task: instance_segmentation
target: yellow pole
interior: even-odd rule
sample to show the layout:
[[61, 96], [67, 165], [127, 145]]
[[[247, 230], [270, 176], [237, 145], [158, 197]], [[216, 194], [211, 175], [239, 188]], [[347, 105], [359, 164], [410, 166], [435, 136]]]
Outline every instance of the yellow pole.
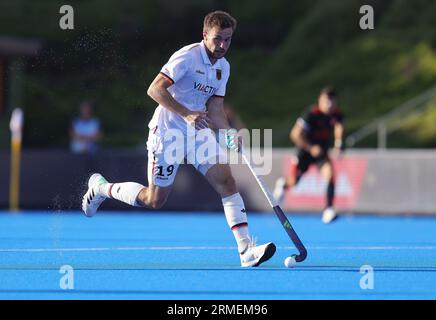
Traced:
[[20, 176], [20, 162], [22, 139], [23, 113], [21, 109], [18, 108], [13, 111], [10, 123], [11, 135], [11, 146], [10, 185], [10, 195], [9, 199], [11, 211], [19, 211], [19, 198]]
[[19, 198], [20, 176], [20, 166], [21, 144], [21, 137], [12, 137], [11, 142], [11, 154], [10, 189], [10, 211], [19, 211]]

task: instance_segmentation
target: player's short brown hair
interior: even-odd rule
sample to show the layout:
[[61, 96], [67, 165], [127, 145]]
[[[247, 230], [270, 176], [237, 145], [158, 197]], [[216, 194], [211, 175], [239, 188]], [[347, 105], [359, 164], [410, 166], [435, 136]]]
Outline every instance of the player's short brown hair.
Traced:
[[325, 94], [330, 98], [334, 99], [335, 98], [337, 97], [337, 93], [335, 89], [331, 86], [326, 86], [321, 90], [320, 95]]
[[226, 12], [218, 10], [219, 11], [215, 11], [211, 12], [205, 16], [203, 26], [203, 32], [205, 32], [211, 29], [216, 26], [220, 28], [221, 29], [232, 28], [233, 32], [236, 29], [237, 23], [236, 19]]

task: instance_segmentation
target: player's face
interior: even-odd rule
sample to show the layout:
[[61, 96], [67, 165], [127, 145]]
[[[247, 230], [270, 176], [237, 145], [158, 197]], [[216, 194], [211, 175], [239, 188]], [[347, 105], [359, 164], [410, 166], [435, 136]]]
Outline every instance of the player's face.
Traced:
[[318, 105], [320, 110], [325, 113], [329, 113], [334, 105], [336, 104], [335, 99], [330, 97], [327, 94], [323, 93], [325, 94], [321, 94], [318, 99]]
[[223, 57], [227, 52], [230, 46], [233, 32], [232, 28], [221, 29], [216, 26], [203, 33], [203, 38], [205, 45], [209, 52], [209, 55], [214, 59], [219, 59]]

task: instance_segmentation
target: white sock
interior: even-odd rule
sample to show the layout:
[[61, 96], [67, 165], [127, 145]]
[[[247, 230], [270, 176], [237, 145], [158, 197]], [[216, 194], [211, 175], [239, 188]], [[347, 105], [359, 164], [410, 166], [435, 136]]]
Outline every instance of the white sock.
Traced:
[[123, 183], [107, 183], [100, 186], [100, 192], [103, 196], [121, 201], [127, 204], [134, 206], [139, 206], [136, 201], [137, 197], [140, 192], [145, 186], [138, 183], [132, 182], [125, 182]]
[[238, 252], [241, 253], [245, 252], [246, 248], [247, 248], [250, 241], [248, 229], [248, 225], [245, 225], [241, 226], [232, 228], [232, 231], [238, 246]]
[[238, 250], [240, 253], [244, 251], [250, 242], [247, 221], [247, 217], [243, 200], [239, 193], [236, 193], [232, 195], [224, 198], [222, 198], [223, 207], [227, 222], [232, 231], [238, 246]]

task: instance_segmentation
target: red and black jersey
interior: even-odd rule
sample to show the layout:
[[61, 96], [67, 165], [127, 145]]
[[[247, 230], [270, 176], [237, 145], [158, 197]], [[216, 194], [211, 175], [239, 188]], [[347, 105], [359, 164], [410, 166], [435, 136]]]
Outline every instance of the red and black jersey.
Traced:
[[333, 138], [334, 127], [336, 123], [343, 123], [344, 117], [341, 111], [337, 107], [333, 107], [330, 113], [326, 114], [320, 111], [319, 107], [316, 105], [311, 107], [309, 111], [305, 112], [298, 120], [298, 122], [304, 129], [307, 139], [310, 144], [316, 144], [321, 146], [325, 150], [330, 148]]

